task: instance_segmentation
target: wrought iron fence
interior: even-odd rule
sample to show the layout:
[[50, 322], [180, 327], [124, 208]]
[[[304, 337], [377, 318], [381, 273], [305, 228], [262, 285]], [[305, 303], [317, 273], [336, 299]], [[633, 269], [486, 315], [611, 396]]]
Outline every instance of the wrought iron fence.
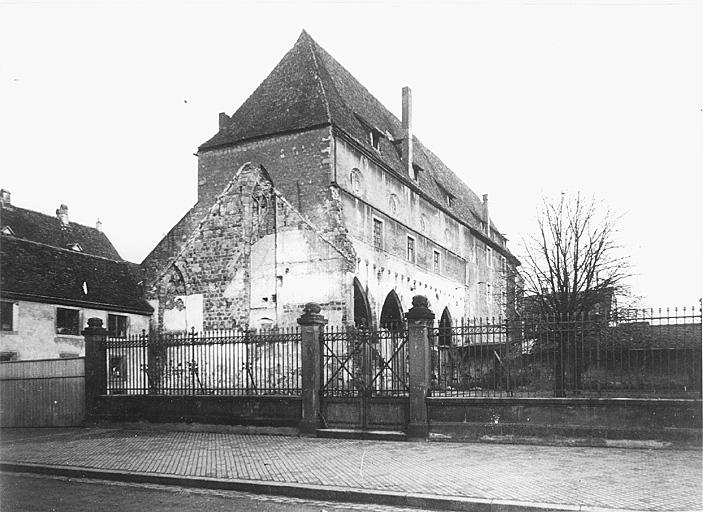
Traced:
[[324, 396], [339, 396], [356, 397], [361, 395], [374, 396], [404, 396], [408, 394], [408, 371], [407, 332], [403, 323], [376, 331], [348, 326], [325, 326], [322, 350], [322, 388]]
[[581, 315], [576, 318], [542, 317], [521, 318], [513, 320], [495, 319], [476, 319], [457, 326], [434, 328], [432, 338], [433, 396], [539, 397], [566, 396], [653, 397], [701, 397], [701, 308], [668, 310], [634, 310], [622, 311], [615, 315]]
[[146, 334], [122, 338], [108, 338], [107, 345], [108, 394], [206, 395], [256, 395], [269, 394], [298, 395], [301, 391], [300, 334], [297, 329], [240, 332], [230, 331], [214, 331], [150, 335]]

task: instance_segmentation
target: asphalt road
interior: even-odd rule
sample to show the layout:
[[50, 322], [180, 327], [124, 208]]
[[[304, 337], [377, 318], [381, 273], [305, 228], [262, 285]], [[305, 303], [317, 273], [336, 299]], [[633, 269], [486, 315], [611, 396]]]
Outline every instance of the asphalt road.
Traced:
[[151, 512], [198, 511], [219, 512], [223, 511], [280, 512], [288, 511], [317, 512], [337, 512], [344, 511], [367, 512], [405, 512], [418, 510], [382, 506], [311, 501], [283, 497], [249, 494], [231, 491], [216, 491], [143, 484], [130, 484], [88, 479], [78, 479], [40, 475], [0, 473], [0, 511], [5, 512], [116, 512], [147, 511]]

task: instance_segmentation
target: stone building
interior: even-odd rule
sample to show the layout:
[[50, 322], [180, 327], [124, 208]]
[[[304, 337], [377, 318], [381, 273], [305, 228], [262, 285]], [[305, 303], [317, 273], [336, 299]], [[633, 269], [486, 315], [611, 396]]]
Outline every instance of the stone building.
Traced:
[[12, 205], [10, 192], [3, 189], [0, 213], [0, 361], [4, 361], [84, 356], [85, 347], [81, 331], [86, 327], [88, 318], [96, 317], [102, 319], [111, 336], [122, 337], [148, 330], [153, 309], [143, 298], [140, 267], [122, 259], [104, 233], [99, 229], [71, 222], [65, 204], [56, 210], [56, 217]]
[[411, 90], [402, 91], [402, 120], [398, 119], [304, 31], [291, 50], [233, 115], [219, 114], [219, 131], [198, 148], [198, 201], [143, 261], [159, 328], [166, 330], [281, 326], [294, 325], [304, 302], [317, 301], [331, 324], [352, 323], [383, 327], [402, 318], [413, 295], [424, 294], [445, 324], [456, 323], [461, 317], [504, 316], [513, 300], [515, 267], [520, 264], [507, 248], [507, 240], [490, 219], [487, 194], [480, 198], [412, 134]]

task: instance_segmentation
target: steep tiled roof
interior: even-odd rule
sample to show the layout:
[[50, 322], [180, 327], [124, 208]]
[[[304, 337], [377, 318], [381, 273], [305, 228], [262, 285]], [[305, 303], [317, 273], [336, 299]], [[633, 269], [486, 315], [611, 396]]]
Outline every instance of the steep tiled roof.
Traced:
[[[327, 124], [331, 124], [371, 151], [400, 176], [405, 178], [404, 167], [396, 144], [385, 136], [386, 132], [397, 142], [402, 136], [401, 121], [385, 107], [340, 64], [303, 31], [297, 42], [256, 90], [232, 116], [229, 124], [223, 128], [212, 138], [200, 146], [201, 151], [253, 138]], [[422, 169], [418, 177], [418, 188], [467, 225], [479, 230], [482, 216], [482, 200], [435, 155], [414, 136], [414, 164]], [[373, 151], [369, 138], [369, 128], [374, 128], [383, 135], [380, 141], [380, 152]], [[445, 206], [445, 195], [442, 188], [457, 197], [451, 206]]]
[[0, 255], [2, 263], [0, 267], [0, 284], [3, 297], [53, 303], [95, 307], [101, 309], [149, 314], [154, 310], [142, 297], [141, 285], [138, 280], [138, 270], [134, 264], [95, 256], [66, 249], [61, 249], [40, 243], [3, 235], [0, 240]]
[[16, 238], [28, 240], [60, 248], [70, 248], [75, 244], [79, 244], [84, 253], [103, 257], [115, 260], [121, 260], [120, 256], [105, 234], [94, 228], [71, 222], [62, 227], [61, 221], [56, 217], [14, 206], [3, 206], [0, 210], [0, 223], [1, 227], [9, 226]]

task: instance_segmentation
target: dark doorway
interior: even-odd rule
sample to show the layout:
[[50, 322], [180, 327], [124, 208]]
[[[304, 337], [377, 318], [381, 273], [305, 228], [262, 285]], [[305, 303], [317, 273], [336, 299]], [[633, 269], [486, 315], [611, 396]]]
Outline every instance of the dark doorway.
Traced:
[[392, 331], [398, 331], [403, 329], [403, 316], [402, 307], [399, 299], [395, 291], [391, 290], [388, 294], [383, 305], [380, 320], [380, 327]]
[[354, 325], [357, 327], [371, 329], [371, 312], [366, 293], [358, 279], [355, 277], [353, 281], [354, 297]]

